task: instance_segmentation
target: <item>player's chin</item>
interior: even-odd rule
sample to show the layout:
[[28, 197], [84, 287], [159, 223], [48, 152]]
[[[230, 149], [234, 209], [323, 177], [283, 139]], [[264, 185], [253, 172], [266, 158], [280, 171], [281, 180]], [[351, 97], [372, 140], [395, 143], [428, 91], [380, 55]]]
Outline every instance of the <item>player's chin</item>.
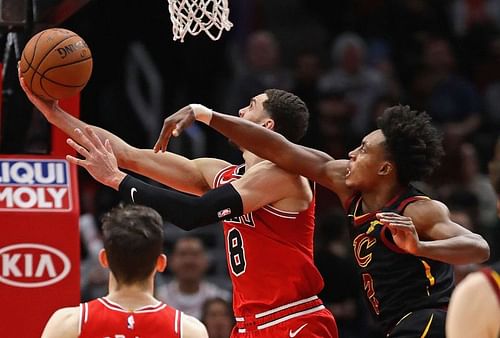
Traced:
[[345, 178], [345, 184], [348, 188], [352, 189], [356, 189], [357, 186], [356, 181], [357, 180], [353, 179], [350, 175]]

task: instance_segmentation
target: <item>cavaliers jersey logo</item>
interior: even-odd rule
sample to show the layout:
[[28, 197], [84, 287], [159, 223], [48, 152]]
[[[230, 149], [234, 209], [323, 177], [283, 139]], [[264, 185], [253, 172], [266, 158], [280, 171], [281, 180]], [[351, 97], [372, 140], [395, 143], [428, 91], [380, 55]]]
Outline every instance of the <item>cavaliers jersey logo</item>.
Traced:
[[370, 236], [365, 233], [362, 233], [355, 238], [353, 242], [354, 252], [355, 257], [357, 262], [359, 266], [364, 268], [367, 267], [372, 260], [372, 253], [367, 253], [372, 246], [377, 242], [376, 238]]

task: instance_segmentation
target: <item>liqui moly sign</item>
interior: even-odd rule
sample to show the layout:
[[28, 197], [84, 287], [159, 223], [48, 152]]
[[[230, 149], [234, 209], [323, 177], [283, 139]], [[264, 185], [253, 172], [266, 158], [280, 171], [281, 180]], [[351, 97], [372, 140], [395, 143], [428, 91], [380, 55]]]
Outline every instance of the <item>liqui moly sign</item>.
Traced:
[[72, 209], [70, 194], [70, 188], [68, 168], [68, 163], [64, 160], [33, 160], [11, 159], [0, 159], [0, 211], [67, 211]]

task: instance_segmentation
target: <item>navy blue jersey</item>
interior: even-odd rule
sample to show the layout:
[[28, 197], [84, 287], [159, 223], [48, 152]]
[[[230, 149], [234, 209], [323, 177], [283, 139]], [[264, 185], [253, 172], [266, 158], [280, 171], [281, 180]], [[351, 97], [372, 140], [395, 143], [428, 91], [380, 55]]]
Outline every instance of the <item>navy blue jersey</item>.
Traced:
[[454, 285], [453, 270], [451, 265], [441, 262], [408, 254], [394, 243], [390, 230], [375, 218], [377, 212], [391, 212], [402, 214], [406, 206], [415, 201], [429, 198], [413, 187], [411, 185], [387, 203], [385, 207], [375, 212], [363, 214], [361, 194], [357, 194], [347, 203], [347, 209], [350, 225], [350, 233], [359, 274], [366, 299], [372, 314], [376, 320], [387, 331], [393, 327], [400, 319], [411, 311], [427, 308], [439, 308], [447, 305]]

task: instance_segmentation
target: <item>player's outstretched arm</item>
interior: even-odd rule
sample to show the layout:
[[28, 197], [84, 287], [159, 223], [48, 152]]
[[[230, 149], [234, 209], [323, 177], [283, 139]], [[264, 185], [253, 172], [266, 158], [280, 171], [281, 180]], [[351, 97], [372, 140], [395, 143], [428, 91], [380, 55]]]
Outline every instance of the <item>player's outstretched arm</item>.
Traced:
[[202, 322], [195, 318], [191, 316], [183, 314], [182, 317], [182, 333], [183, 331], [182, 337], [187, 338], [207, 338], [209, 337], [205, 326]]
[[402, 249], [417, 256], [425, 257], [451, 264], [460, 264], [481, 263], [487, 260], [490, 252], [488, 244], [483, 237], [470, 231], [464, 227], [452, 221], [449, 216], [449, 210], [444, 204], [435, 200], [421, 200], [407, 206], [403, 215], [392, 213], [380, 213], [376, 215], [382, 223], [387, 225], [391, 232], [395, 243]]
[[108, 140], [103, 143], [91, 128], [87, 128], [82, 136], [82, 146], [69, 139], [68, 144], [74, 148], [85, 159], [79, 159], [70, 155], [66, 157], [69, 162], [82, 166], [98, 181], [120, 192], [123, 200], [127, 202], [140, 204], [154, 208], [168, 221], [186, 230], [214, 223], [229, 217], [241, 216], [243, 209], [241, 198], [237, 191], [229, 184], [219, 188], [211, 190], [199, 197], [185, 194], [175, 191], [150, 185], [119, 170], [115, 156]]
[[291, 173], [299, 174], [319, 183], [337, 193], [342, 201], [348, 198], [352, 193], [345, 185], [345, 178], [348, 160], [335, 160], [326, 153], [290, 142], [283, 136], [259, 125], [234, 116], [218, 113], [200, 105], [190, 105], [183, 108], [165, 120], [160, 136], [154, 148], [154, 152], [165, 151], [171, 136], [177, 136], [194, 121], [198, 120], [207, 124], [227, 137], [241, 147], [265, 159], [272, 161], [282, 168]]
[[210, 184], [217, 171], [228, 165], [225, 161], [214, 159], [201, 159], [191, 160], [173, 153], [157, 154], [147, 149], [139, 149], [131, 146], [119, 137], [102, 128], [90, 125], [78, 119], [65, 111], [59, 106], [57, 101], [51, 101], [43, 100], [32, 93], [26, 85], [19, 71], [19, 81], [28, 98], [42, 113], [50, 123], [60, 129], [78, 143], [82, 144], [82, 134], [75, 130], [84, 130], [88, 127], [92, 128], [101, 140], [109, 140], [112, 146], [120, 168], [130, 170], [182, 191], [194, 194], [201, 194], [210, 189]]
[[53, 314], [48, 321], [45, 327], [41, 337], [44, 338], [75, 338], [79, 335], [78, 331], [79, 309], [78, 307], [73, 307], [67, 308], [60, 309], [53, 313]]

